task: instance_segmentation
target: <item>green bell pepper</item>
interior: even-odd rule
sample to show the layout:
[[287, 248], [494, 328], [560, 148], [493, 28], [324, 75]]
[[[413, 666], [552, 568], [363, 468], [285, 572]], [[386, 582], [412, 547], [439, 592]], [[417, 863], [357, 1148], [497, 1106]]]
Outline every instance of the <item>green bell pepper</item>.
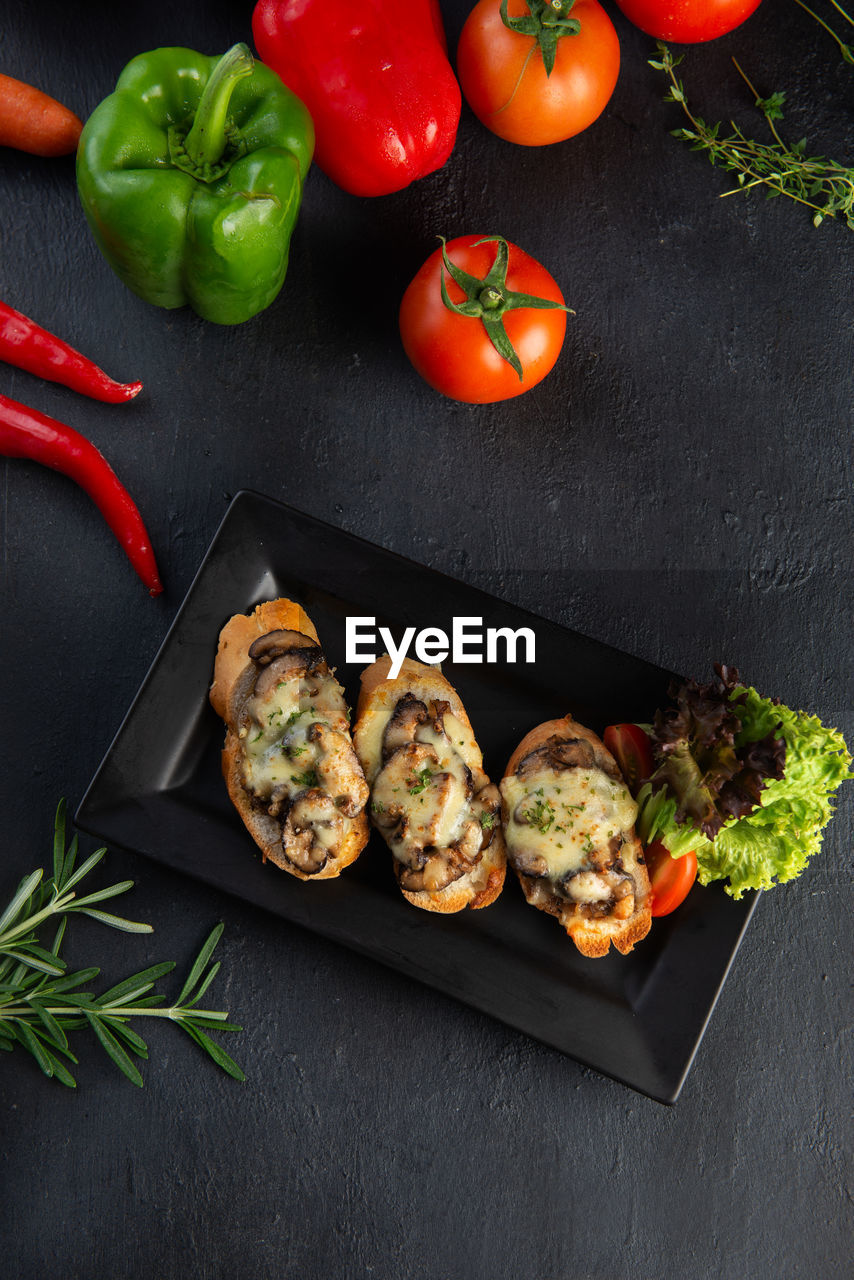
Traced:
[[268, 66], [255, 62], [246, 44], [237, 44], [219, 59], [181, 48], [162, 48], [135, 57], [122, 72], [114, 92], [97, 107], [84, 127], [78, 148], [77, 181], [84, 210], [101, 252], [125, 284], [144, 299], [166, 309], [190, 304], [202, 317], [220, 324], [239, 324], [271, 304], [285, 279], [290, 241], [314, 147], [314, 128], [307, 109]]

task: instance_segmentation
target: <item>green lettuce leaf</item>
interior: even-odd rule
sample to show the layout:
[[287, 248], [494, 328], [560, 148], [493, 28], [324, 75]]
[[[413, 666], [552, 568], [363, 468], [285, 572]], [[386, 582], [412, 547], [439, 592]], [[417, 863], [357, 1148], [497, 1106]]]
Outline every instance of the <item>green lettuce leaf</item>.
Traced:
[[853, 778], [851, 758], [842, 735], [815, 717], [762, 697], [754, 688], [736, 685], [728, 695], [741, 725], [734, 737], [734, 747], [744, 759], [752, 744], [781, 738], [785, 743], [785, 766], [781, 777], [764, 779], [757, 803], [747, 814], [724, 821], [711, 840], [687, 814], [678, 794], [673, 794], [673, 772], [663, 787], [654, 778], [637, 795], [639, 806], [638, 833], [644, 841], [660, 839], [674, 856], [682, 856], [693, 848], [698, 858], [698, 878], [703, 885], [719, 879], [728, 880], [725, 891], [738, 900], [747, 889], [767, 889], [797, 877], [820, 848], [823, 830], [831, 818], [834, 794], [843, 781]]

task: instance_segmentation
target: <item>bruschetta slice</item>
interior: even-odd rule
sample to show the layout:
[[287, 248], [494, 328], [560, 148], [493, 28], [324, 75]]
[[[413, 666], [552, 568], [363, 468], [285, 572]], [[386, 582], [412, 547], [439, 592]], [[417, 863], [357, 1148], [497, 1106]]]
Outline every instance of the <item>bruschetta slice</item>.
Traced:
[[498, 897], [504, 882], [506, 859], [500, 819], [500, 794], [483, 769], [482, 755], [461, 699], [438, 668], [405, 658], [397, 678], [388, 678], [392, 661], [386, 654], [363, 672], [353, 743], [371, 790], [370, 817], [392, 851], [395, 872], [402, 894], [412, 904], [429, 911], [447, 913], [486, 907]]
[[251, 614], [232, 617], [220, 634], [209, 701], [227, 726], [222, 766], [228, 794], [265, 859], [302, 880], [334, 878], [360, 854], [370, 834], [367, 813], [368, 787], [352, 745], [343, 691], [327, 664], [314, 626], [300, 605], [283, 598], [258, 605]]
[[528, 733], [512, 755], [500, 785], [507, 855], [517, 874], [527, 901], [557, 918], [583, 956], [603, 957], [612, 945], [624, 955], [648, 933], [651, 924], [649, 879], [634, 826], [638, 810], [614, 759], [596, 735], [569, 717], [543, 723]]

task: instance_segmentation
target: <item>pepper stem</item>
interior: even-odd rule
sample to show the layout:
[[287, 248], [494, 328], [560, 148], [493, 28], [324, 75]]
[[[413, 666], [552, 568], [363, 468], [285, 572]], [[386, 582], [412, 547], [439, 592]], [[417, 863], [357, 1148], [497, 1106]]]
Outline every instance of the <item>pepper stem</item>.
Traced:
[[254, 57], [245, 43], [238, 43], [223, 55], [215, 65], [205, 87], [190, 130], [184, 142], [186, 153], [194, 165], [200, 168], [215, 165], [223, 155], [227, 140], [226, 130], [229, 105], [234, 88], [239, 80], [251, 74], [254, 66]]

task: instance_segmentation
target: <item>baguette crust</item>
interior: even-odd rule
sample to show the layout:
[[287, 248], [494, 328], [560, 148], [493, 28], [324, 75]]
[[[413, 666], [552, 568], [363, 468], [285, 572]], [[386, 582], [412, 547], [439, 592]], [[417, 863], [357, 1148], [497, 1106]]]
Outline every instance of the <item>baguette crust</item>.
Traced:
[[[613, 864], [634, 883], [633, 911], [627, 919], [613, 915], [618, 903], [612, 903], [609, 914], [591, 915], [583, 910], [585, 904], [573, 901], [556, 889], [555, 882], [542, 875], [527, 874], [518, 866], [514, 866], [527, 901], [557, 918], [581, 953], [587, 957], [596, 958], [606, 955], [612, 945], [624, 955], [647, 935], [651, 926], [650, 887], [641, 845], [632, 826], [620, 832], [619, 860], [588, 864], [592, 868], [601, 867], [607, 871]], [[545, 722], [531, 730], [521, 741], [508, 762], [502, 787], [504, 797], [503, 814], [506, 831], [511, 818], [507, 801], [507, 781], [518, 777], [533, 753], [555, 749], [570, 751], [573, 743], [586, 744], [589, 750], [584, 752], [585, 768], [598, 772], [625, 787], [616, 762], [597, 735], [568, 716]], [[554, 778], [568, 777], [574, 763], [553, 767]], [[510, 847], [509, 858], [514, 862], [514, 851]]]
[[[467, 908], [479, 909], [490, 905], [500, 894], [505, 879], [506, 857], [503, 835], [497, 816], [497, 793], [483, 768], [482, 755], [464, 706], [455, 689], [436, 667], [405, 658], [397, 677], [388, 679], [392, 659], [384, 655], [362, 673], [354, 738], [354, 744], [368, 783], [373, 789], [387, 762], [388, 753], [383, 750], [386, 730], [400, 703], [408, 698], [426, 708], [442, 703], [448, 708], [438, 716], [449, 714], [459, 723], [454, 728], [454, 748], [470, 774], [473, 803], [489, 812], [494, 804], [495, 816], [494, 828], [484, 823], [483, 830], [491, 833], [491, 839], [480, 851], [473, 866], [444, 887], [435, 890], [407, 888], [401, 881], [407, 874], [397, 856], [394, 863], [400, 889], [407, 901], [424, 910], [446, 914]], [[393, 848], [390, 839], [374, 812], [371, 819]]]
[[[259, 604], [250, 615], [236, 615], [227, 622], [220, 634], [209, 698], [214, 709], [227, 725], [222, 758], [222, 771], [229, 796], [249, 832], [267, 860], [301, 880], [318, 880], [336, 877], [359, 856], [369, 837], [369, 824], [362, 797], [360, 810], [351, 816], [340, 814], [334, 841], [323, 866], [317, 871], [302, 871], [287, 854], [292, 846], [284, 834], [288, 814], [271, 814], [247, 785], [247, 764], [246, 741], [249, 718], [248, 705], [253, 695], [261, 667], [249, 654], [250, 647], [262, 638], [278, 631], [296, 633], [315, 644], [319, 643], [315, 627], [301, 606], [289, 600], [279, 599]], [[321, 655], [319, 678], [335, 682]], [[358, 769], [354, 754], [353, 765]]]

